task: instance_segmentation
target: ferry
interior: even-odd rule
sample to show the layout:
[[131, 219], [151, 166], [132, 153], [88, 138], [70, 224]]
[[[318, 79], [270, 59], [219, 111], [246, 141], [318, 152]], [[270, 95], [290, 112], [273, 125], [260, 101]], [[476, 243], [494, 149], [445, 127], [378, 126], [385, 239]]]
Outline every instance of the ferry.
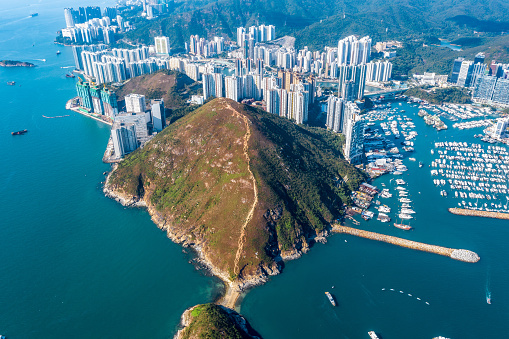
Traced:
[[333, 297], [329, 292], [325, 292], [325, 294], [329, 300], [333, 307], [334, 306], [335, 308], [336, 304], [336, 303]]
[[23, 130], [14, 132], [11, 132], [12, 135], [22, 135], [28, 132], [27, 129]]
[[369, 331], [368, 334], [369, 335], [371, 339], [379, 339], [379, 338], [374, 331]]

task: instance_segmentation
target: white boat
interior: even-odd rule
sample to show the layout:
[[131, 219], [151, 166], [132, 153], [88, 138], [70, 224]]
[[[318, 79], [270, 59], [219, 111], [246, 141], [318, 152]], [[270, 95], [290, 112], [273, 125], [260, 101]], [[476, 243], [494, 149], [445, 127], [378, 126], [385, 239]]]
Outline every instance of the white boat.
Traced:
[[410, 215], [402, 213], [401, 212], [398, 216], [399, 218], [404, 219], [411, 219], [414, 218]]
[[402, 208], [401, 211], [401, 213], [406, 214], [412, 214], [417, 213], [411, 209], [406, 208]]
[[411, 161], [416, 161], [416, 159], [412, 157], [408, 159]]
[[399, 201], [405, 203], [409, 203], [413, 201], [407, 198], [400, 198]]
[[406, 188], [401, 186], [397, 186], [396, 189], [399, 190], [406, 190]]
[[399, 185], [403, 185], [407, 183], [402, 179], [396, 179], [396, 183]]
[[333, 297], [329, 292], [325, 292], [326, 295], [332, 305], [332, 306], [336, 306], [336, 303]]
[[368, 334], [369, 335], [371, 339], [379, 339], [379, 338], [374, 331], [369, 331]]

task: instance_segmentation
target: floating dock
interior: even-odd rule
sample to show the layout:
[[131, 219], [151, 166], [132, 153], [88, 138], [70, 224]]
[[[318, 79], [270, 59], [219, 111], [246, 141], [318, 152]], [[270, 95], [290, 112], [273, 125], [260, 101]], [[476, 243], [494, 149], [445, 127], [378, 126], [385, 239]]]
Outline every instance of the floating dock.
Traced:
[[456, 260], [473, 263], [477, 262], [481, 259], [476, 253], [468, 250], [460, 249], [454, 249], [412, 241], [405, 239], [357, 229], [344, 226], [334, 225], [332, 229], [333, 232], [350, 234], [356, 236], [388, 243], [395, 245], [412, 249], [446, 256]]
[[475, 210], [456, 208], [448, 208], [449, 212], [453, 214], [459, 215], [470, 216], [474, 216], [492, 218], [498, 219], [509, 220], [509, 213], [495, 212], [494, 212]]

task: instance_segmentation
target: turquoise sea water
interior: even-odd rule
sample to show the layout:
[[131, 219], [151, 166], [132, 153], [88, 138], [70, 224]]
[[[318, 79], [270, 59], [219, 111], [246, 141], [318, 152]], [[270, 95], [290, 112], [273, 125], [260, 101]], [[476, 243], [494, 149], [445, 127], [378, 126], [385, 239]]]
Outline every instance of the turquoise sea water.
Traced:
[[[73, 66], [71, 49], [52, 44], [56, 30], [64, 26], [63, 7], [95, 4], [104, 7], [106, 3], [44, 0], [35, 5], [23, 2], [2, 3], [0, 10], [0, 59], [18, 59], [39, 64], [38, 68], [0, 68], [0, 107], [3, 118], [0, 127], [1, 158], [0, 235], [0, 332], [10, 338], [167, 338], [173, 334], [182, 311], [189, 306], [213, 300], [217, 289], [217, 280], [203, 275], [187, 262], [193, 257], [171, 241], [152, 223], [145, 210], [124, 208], [101, 194], [102, 172], [110, 169], [101, 160], [109, 132], [108, 126], [64, 109], [65, 102], [75, 95], [74, 80], [65, 78], [66, 66]], [[508, 221], [455, 216], [448, 214], [445, 208], [455, 206], [458, 200], [441, 197], [427, 168], [405, 160], [409, 170], [400, 177], [407, 181], [417, 214], [412, 223], [415, 230], [406, 232], [374, 220], [360, 224], [364, 229], [444, 246], [474, 250], [482, 257], [478, 264], [461, 263], [448, 258], [345, 235], [332, 235], [326, 245], [317, 245], [301, 259], [287, 263], [283, 274], [248, 293], [240, 309], [263, 338], [368, 338], [367, 331], [374, 330], [384, 338], [430, 338], [439, 335], [455, 338], [507, 338], [505, 322], [509, 314], [509, 273], [507, 241], [509, 234]], [[416, 116], [417, 110], [403, 103], [402, 107], [414, 120], [418, 133], [413, 156], [427, 165], [431, 162], [430, 147], [434, 140], [457, 140], [479, 142], [470, 136], [481, 130], [452, 130], [437, 132]], [[324, 294], [327, 289], [335, 295], [339, 306], [333, 309]], [[489, 280], [493, 304], [486, 305], [485, 290]], [[27, 128], [27, 135], [12, 137], [9, 132]], [[66, 119], [43, 119], [47, 116], [70, 114]], [[385, 176], [375, 182], [388, 184], [391, 177]], [[28, 18], [30, 12], [40, 12], [38, 17]], [[7, 86], [5, 81], [16, 81], [16, 86]]]
[[[399, 177], [407, 181], [413, 208], [417, 213], [410, 223], [415, 229], [410, 232], [391, 227], [394, 221], [385, 224], [376, 220], [362, 221], [358, 228], [447, 247], [468, 249], [477, 252], [482, 260], [474, 264], [459, 262], [443, 256], [415, 251], [348, 235], [333, 235], [327, 245], [315, 245], [309, 254], [287, 264], [283, 274], [275, 278], [269, 283], [252, 291], [245, 297], [241, 311], [266, 338], [368, 338], [367, 331], [374, 330], [384, 338], [431, 338], [440, 335], [450, 338], [507, 338], [505, 322], [509, 314], [509, 273], [507, 241], [509, 234], [509, 222], [500, 220], [457, 216], [447, 213], [447, 207], [456, 207], [460, 199], [440, 197], [440, 188], [434, 186], [428, 165], [438, 155], [431, 156], [430, 150], [434, 141], [461, 141], [480, 143], [473, 135], [482, 132], [480, 128], [460, 131], [451, 127], [452, 123], [446, 120], [449, 130], [438, 132], [417, 116], [418, 108], [404, 103], [399, 108], [406, 110], [406, 114], [413, 119], [419, 134], [414, 142], [416, 152], [406, 156], [418, 158], [416, 162], [404, 160], [409, 170], [400, 176], [386, 176], [376, 179], [374, 185], [391, 187], [390, 178]], [[324, 294], [328, 290], [335, 295], [339, 306], [333, 309]], [[380, 200], [396, 210], [397, 195], [392, 184], [393, 198]], [[485, 293], [487, 284], [492, 293], [492, 305], [486, 304]], [[423, 161], [425, 166], [418, 169], [418, 161]]]
[[[75, 95], [74, 79], [65, 78], [65, 73], [72, 69], [60, 68], [74, 65], [71, 48], [52, 44], [56, 31], [64, 25], [63, 7], [95, 4], [104, 7], [104, 3], [55, 0], [41, 2], [31, 6], [24, 2], [0, 3], [0, 58], [28, 61], [37, 64], [38, 68], [0, 68], [0, 110], [2, 117], [0, 128], [1, 157], [0, 164], [0, 216], [0, 333], [10, 338], [167, 338], [173, 335], [181, 314], [188, 307], [213, 300], [218, 280], [206, 276], [188, 263], [192, 256], [182, 252], [181, 246], [174, 244], [152, 222], [147, 212], [139, 209], [128, 209], [103, 196], [101, 184], [110, 166], [100, 162], [109, 136], [109, 126], [64, 109], [66, 101]], [[12, 136], [11, 131], [29, 129], [26, 135]], [[42, 115], [55, 116], [66, 114], [70, 117], [46, 120]], [[40, 12], [38, 17], [27, 18], [32, 11]], [[6, 81], [16, 81], [16, 86], [7, 86]]]

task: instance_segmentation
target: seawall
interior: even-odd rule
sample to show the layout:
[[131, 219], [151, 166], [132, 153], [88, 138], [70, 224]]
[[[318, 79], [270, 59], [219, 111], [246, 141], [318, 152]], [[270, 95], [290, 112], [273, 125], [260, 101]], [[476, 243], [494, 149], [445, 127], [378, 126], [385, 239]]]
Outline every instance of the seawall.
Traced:
[[507, 220], [509, 220], [509, 213], [495, 212], [494, 212], [475, 210], [456, 208], [449, 208], [448, 211], [453, 214], [459, 215], [470, 216], [484, 217], [491, 218]]
[[446, 256], [456, 260], [473, 263], [479, 261], [480, 257], [474, 252], [462, 249], [455, 249], [439, 246], [426, 244], [396, 237], [381, 234], [373, 232], [366, 231], [344, 226], [336, 225], [332, 227], [333, 232], [350, 234], [356, 236], [388, 243], [395, 245], [412, 249]]

